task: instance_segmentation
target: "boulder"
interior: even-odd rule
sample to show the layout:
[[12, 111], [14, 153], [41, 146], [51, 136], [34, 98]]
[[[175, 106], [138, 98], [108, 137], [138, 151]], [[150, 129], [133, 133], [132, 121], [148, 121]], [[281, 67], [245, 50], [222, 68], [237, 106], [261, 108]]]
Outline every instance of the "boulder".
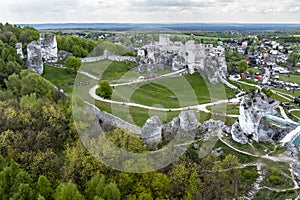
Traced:
[[179, 116], [180, 126], [179, 125], [180, 129], [179, 130], [183, 135], [188, 136], [186, 135], [192, 136], [193, 140], [194, 138], [194, 137], [198, 131], [200, 124], [193, 111], [184, 111], [186, 112], [181, 112]]
[[162, 136], [165, 141], [170, 141], [174, 138], [178, 131], [180, 126], [180, 119], [177, 117], [175, 118], [170, 122], [165, 125], [162, 129]]
[[156, 116], [152, 116], [154, 117], [149, 118], [144, 125], [141, 134], [141, 136], [146, 145], [149, 150], [153, 150], [157, 149], [159, 143], [160, 144], [162, 141], [162, 129], [160, 119]]
[[43, 72], [43, 66], [42, 51], [41, 46], [39, 42], [31, 42], [31, 43], [27, 45], [27, 68], [32, 70], [39, 74], [42, 74]]

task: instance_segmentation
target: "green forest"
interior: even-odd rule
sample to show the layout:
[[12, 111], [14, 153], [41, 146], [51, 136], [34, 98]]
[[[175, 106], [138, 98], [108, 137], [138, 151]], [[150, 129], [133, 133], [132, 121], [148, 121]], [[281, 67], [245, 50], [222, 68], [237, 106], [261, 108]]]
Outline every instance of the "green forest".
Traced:
[[[200, 160], [192, 147], [182, 156], [172, 164], [158, 171], [141, 174], [125, 173], [110, 168], [95, 158], [86, 150], [78, 136], [72, 116], [71, 98], [60, 92], [53, 84], [37, 74], [25, 69], [25, 61], [18, 56], [15, 48], [16, 42], [22, 42], [25, 51], [26, 45], [40, 36], [38, 31], [28, 27], [21, 28], [7, 24], [0, 24], [0, 113], [0, 199], [6, 200], [41, 200], [45, 199], [56, 200], [116, 200], [125, 199], [129, 200], [176, 199], [194, 200], [236, 199], [246, 193], [258, 176], [255, 167], [239, 168], [241, 164], [237, 154], [233, 155], [230, 151], [226, 152], [220, 157], [208, 156]], [[106, 133], [111, 141], [119, 147], [129, 151], [139, 152], [146, 151], [142, 139], [120, 129], [116, 129]], [[71, 37], [65, 40], [58, 37], [58, 45], [61, 51], [76, 42], [78, 46], [84, 45]], [[80, 56], [86, 56], [94, 47], [94, 42], [86, 41], [87, 46], [81, 50], [75, 45], [73, 52]]]

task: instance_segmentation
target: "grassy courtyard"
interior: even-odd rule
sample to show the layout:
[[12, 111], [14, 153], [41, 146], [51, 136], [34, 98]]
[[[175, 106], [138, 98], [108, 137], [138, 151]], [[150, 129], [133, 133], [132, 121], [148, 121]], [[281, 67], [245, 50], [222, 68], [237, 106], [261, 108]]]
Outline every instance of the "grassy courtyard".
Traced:
[[300, 118], [300, 111], [298, 110], [290, 112], [291, 114], [299, 118]]
[[73, 88], [76, 76], [74, 74], [70, 74], [65, 68], [59, 68], [53, 67], [49, 65], [44, 65], [44, 70], [43, 77], [46, 79], [51, 82], [59, 88], [64, 90], [67, 94], [71, 95], [72, 93]]
[[88, 73], [97, 77], [110, 81], [114, 80], [118, 80], [125, 75], [125, 74], [136, 66], [136, 63], [132, 62], [119, 62], [108, 60], [101, 60], [101, 61], [86, 63], [83, 64], [80, 70]]
[[186, 107], [195, 105], [208, 103], [219, 100], [226, 99], [229, 97], [234, 97], [234, 91], [222, 85], [216, 85], [206, 84], [205, 80], [201, 78], [199, 74], [195, 73], [195, 74], [182, 77], [178, 77], [162, 79], [149, 82], [139, 83], [132, 85], [126, 86], [122, 86], [115, 88], [113, 96], [113, 100], [120, 101], [137, 103], [149, 106], [155, 106], [159, 105], [164, 108], [173, 108]]

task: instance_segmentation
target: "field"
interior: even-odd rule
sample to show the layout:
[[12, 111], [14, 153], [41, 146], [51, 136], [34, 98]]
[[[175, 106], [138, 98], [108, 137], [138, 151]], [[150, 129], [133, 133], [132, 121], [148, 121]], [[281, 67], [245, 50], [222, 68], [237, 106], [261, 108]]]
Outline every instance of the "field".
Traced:
[[222, 104], [212, 107], [207, 107], [208, 110], [218, 113], [218, 111], [219, 109], [221, 113], [222, 112], [224, 107], [225, 109], [226, 107], [226, 114], [229, 115], [239, 115], [239, 105], [232, 104], [228, 103], [229, 104]]
[[[101, 79], [110, 81], [112, 83], [119, 83], [126, 82], [132, 80], [137, 79], [141, 76], [147, 75], [144, 73], [142, 74], [135, 71], [134, 68], [136, 67], [136, 63], [132, 62], [119, 62], [108, 60], [102, 60], [100, 61], [88, 63], [84, 63], [80, 70], [88, 73], [96, 77]], [[171, 69], [168, 68], [163, 71], [157, 72], [157, 74], [164, 74], [172, 72]]]
[[300, 110], [295, 110], [297, 111], [291, 111], [290, 113], [295, 116], [299, 118], [300, 118]]
[[101, 61], [94, 62], [88, 63], [84, 63], [80, 70], [88, 73], [96, 77], [110, 81], [114, 80], [118, 80], [125, 75], [126, 72], [130, 71], [130, 69], [134, 68], [136, 64], [133, 62], [117, 62], [109, 60], [103, 60]]
[[113, 96], [113, 100], [120, 101], [128, 102], [128, 101], [137, 103], [149, 106], [159, 105], [165, 108], [175, 108], [191, 106], [195, 105], [208, 103], [222, 99], [226, 99], [230, 97], [234, 97], [234, 91], [221, 85], [216, 85], [206, 84], [203, 78], [200, 77], [196, 72], [195, 74], [182, 77], [170, 78], [163, 79], [157, 80], [151, 82], [139, 83], [133, 85], [127, 86], [122, 86], [115, 88]]
[[75, 75], [71, 74], [64, 68], [59, 68], [53, 67], [49, 65], [45, 65], [44, 68], [44, 72], [43, 77], [51, 82], [59, 88], [64, 90], [67, 94], [71, 95], [72, 93], [73, 88], [75, 79]]

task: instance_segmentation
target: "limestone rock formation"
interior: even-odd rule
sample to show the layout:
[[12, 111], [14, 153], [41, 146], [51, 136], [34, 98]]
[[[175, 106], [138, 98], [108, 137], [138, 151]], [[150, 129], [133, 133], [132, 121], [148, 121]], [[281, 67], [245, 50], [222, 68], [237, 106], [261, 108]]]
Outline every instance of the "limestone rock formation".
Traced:
[[189, 141], [193, 140], [199, 131], [200, 124], [197, 119], [193, 111], [184, 111], [186, 112], [181, 112], [179, 116], [175, 118], [170, 122], [163, 126], [162, 131], [162, 136], [165, 141], [171, 141], [176, 136], [177, 136], [185, 140], [189, 140]]
[[31, 42], [31, 43], [27, 45], [27, 68], [32, 70], [39, 74], [42, 74], [43, 72], [43, 66], [42, 51], [41, 46], [39, 42]]
[[23, 60], [24, 56], [22, 48], [22, 43], [17, 43], [16, 46], [17, 53]]
[[240, 115], [238, 119], [232, 127], [231, 133], [233, 140], [242, 144], [245, 144], [251, 139], [257, 142], [264, 141], [271, 141], [270, 134], [267, 133], [261, 130], [263, 125], [261, 122], [263, 116], [268, 115], [276, 114], [275, 110], [279, 103], [269, 98], [263, 93], [258, 90], [247, 95], [243, 97], [242, 101], [240, 105]]
[[55, 36], [51, 34], [41, 33], [40, 36], [39, 42], [41, 46], [43, 61], [46, 63], [52, 63], [57, 62], [58, 56], [58, 51], [56, 38]]
[[36, 72], [40, 74], [44, 73], [43, 72], [43, 63], [50, 63], [57, 62], [58, 55], [57, 54], [57, 44], [55, 36], [51, 34], [46, 34], [42, 33], [41, 35], [40, 33], [40, 39], [37, 41], [31, 42], [27, 47], [27, 68], [31, 69]]
[[224, 122], [217, 120], [209, 119], [211, 120], [206, 121], [202, 124], [200, 125], [199, 130], [197, 134], [196, 139], [208, 140], [209, 139], [213, 137], [217, 137], [219, 132], [220, 131], [221, 131], [227, 134], [231, 133], [231, 128], [226, 125], [225, 124]]
[[162, 139], [161, 133], [162, 129], [160, 120], [157, 116], [153, 116], [147, 120], [142, 130], [141, 136], [143, 140], [147, 146], [148, 149], [153, 150], [157, 149], [158, 144], [161, 143]]
[[162, 129], [162, 136], [165, 141], [170, 141], [174, 138], [178, 131], [180, 126], [180, 121], [179, 117], [174, 118], [171, 122], [170, 122], [165, 125]]

